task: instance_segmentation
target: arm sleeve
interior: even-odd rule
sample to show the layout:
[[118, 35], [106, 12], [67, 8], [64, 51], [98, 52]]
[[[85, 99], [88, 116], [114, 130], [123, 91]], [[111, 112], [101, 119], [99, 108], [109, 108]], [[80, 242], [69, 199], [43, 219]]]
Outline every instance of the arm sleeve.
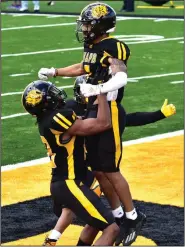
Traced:
[[130, 113], [126, 115], [126, 125], [127, 127], [132, 126], [140, 126], [156, 122], [165, 118], [165, 117], [161, 111], [159, 110], [160, 111], [152, 112], [140, 112]]
[[73, 124], [77, 118], [76, 114], [75, 113], [72, 109], [66, 109], [58, 112], [53, 116], [50, 127], [52, 129], [63, 133], [64, 132], [68, 130]]

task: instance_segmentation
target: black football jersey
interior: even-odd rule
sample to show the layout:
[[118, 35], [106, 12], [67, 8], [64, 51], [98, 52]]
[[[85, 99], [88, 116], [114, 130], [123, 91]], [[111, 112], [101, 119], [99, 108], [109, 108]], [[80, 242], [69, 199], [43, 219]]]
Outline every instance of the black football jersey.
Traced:
[[52, 181], [70, 179], [82, 180], [85, 177], [87, 168], [86, 168], [84, 160], [84, 138], [79, 136], [74, 136], [67, 140], [63, 141], [62, 138], [63, 134], [72, 126], [76, 119], [76, 115], [72, 109], [63, 108], [63, 109], [56, 110], [46, 115], [40, 119], [38, 121], [39, 130], [42, 142], [45, 144], [47, 151], [51, 161], [52, 167]]
[[77, 102], [73, 99], [70, 99], [66, 100], [66, 106], [67, 108], [71, 108], [76, 114], [78, 116], [82, 117], [84, 116], [86, 111], [86, 106], [87, 108], [86, 104], [81, 104]]
[[[118, 40], [113, 37], [110, 36], [101, 40], [99, 43], [95, 44], [85, 44], [84, 46], [83, 67], [85, 71], [89, 76], [89, 78], [93, 78], [98, 67], [100, 66], [107, 67], [107, 63], [105, 63], [107, 57], [111, 57], [116, 58], [120, 60], [123, 60], [126, 65], [130, 55], [130, 51], [127, 45], [124, 43]], [[124, 88], [122, 88], [118, 90], [117, 101], [119, 102], [122, 100], [124, 92]], [[94, 96], [92, 101], [92, 97], [89, 102], [93, 103], [96, 98]], [[89, 83], [91, 83], [91, 80], [88, 80]]]

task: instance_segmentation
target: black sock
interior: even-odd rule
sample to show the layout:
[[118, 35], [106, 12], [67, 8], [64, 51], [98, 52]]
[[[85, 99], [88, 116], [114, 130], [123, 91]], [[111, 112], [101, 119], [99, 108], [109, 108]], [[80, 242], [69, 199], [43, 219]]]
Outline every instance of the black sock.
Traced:
[[77, 245], [75, 246], [90, 246], [90, 245], [85, 243], [80, 239], [79, 238]]

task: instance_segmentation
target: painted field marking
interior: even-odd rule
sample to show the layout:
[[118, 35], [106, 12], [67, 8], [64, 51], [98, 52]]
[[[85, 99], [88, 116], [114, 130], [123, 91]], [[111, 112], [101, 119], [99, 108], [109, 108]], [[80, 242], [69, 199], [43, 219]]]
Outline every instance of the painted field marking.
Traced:
[[70, 51], [77, 50], [81, 50], [84, 48], [82, 47], [77, 47], [73, 48], [65, 48], [61, 49], [49, 50], [42, 51], [32, 52], [23, 53], [11, 54], [6, 54], [0, 56], [2, 57], [11, 57], [18, 56], [33, 55], [47, 53], [54, 53], [59, 52]]
[[[128, 78], [128, 81], [131, 82], [138, 82], [138, 80], [143, 79], [148, 79], [157, 78], [171, 76], [179, 75], [183, 75], [185, 73], [183, 72], [177, 72], [173, 73], [163, 74], [156, 75], [144, 76], [138, 77]], [[24, 93], [22, 92], [8, 92], [10, 93], [5, 93], [1, 94], [1, 96], [5, 96], [18, 95]], [[59, 88], [63, 88], [63, 89], [67, 88], [71, 88], [75, 85], [71, 84], [73, 85], [68, 85], [59, 87]], [[61, 77], [66, 79], [69, 78], [73, 78], [71, 77]]]
[[4, 31], [15, 30], [27, 29], [38, 28], [53, 27], [62, 26], [66, 26], [75, 25], [76, 23], [77, 22], [73, 22], [71, 23], [64, 23], [54, 24], [38, 25], [25, 26], [19, 27], [17, 27], [3, 28], [0, 30]]
[[169, 83], [171, 84], [177, 84], [184, 83], [184, 80], [180, 80], [182, 81], [173, 81]]
[[60, 14], [62, 15], [50, 14], [44, 14], [28, 13], [7, 13], [3, 12], [5, 13], [1, 13], [1, 15], [8, 15], [14, 17], [18, 17], [33, 16], [48, 17], [53, 16], [68, 17], [77, 17], [80, 15], [64, 15]]
[[[8, 96], [15, 95], [19, 95], [23, 93], [23, 91], [21, 92], [13, 92], [1, 94], [1, 96]], [[57, 87], [59, 88], [66, 89], [67, 88], [71, 88], [75, 86], [73, 85], [65, 85], [67, 86]], [[4, 117], [0, 118], [3, 119], [3, 118]]]
[[[1, 28], [1, 31], [5, 31], [18, 30], [26, 29], [41, 28], [55, 27], [60, 26], [65, 26], [76, 25], [76, 22], [72, 22], [70, 23], [63, 23], [49, 24], [37, 25], [23, 26], [15, 27]], [[118, 16], [117, 21], [135, 20], [133, 19], [142, 20], [144, 19], [142, 18], [126, 17], [119, 17]], [[164, 19], [160, 18], [162, 19], [153, 19], [154, 21], [155, 22], [168, 21], [170, 20], [166, 18]], [[55, 17], [64, 17], [62, 16], [54, 16]], [[53, 18], [54, 17], [52, 16], [49, 18]], [[22, 16], [26, 16], [24, 15], [19, 15]], [[180, 19], [175, 19], [178, 20]]]
[[20, 74], [14, 74], [8, 75], [12, 77], [24, 76], [32, 74], [30, 73], [24, 73]]
[[[47, 50], [43, 51], [29, 52], [24, 53], [10, 54], [5, 54], [1, 55], [2, 58], [7, 57], [22, 56], [31, 55], [51, 53], [61, 52], [70, 51], [81, 50], [84, 48], [82, 47], [77, 47], [73, 48], [65, 48], [61, 49]], [[178, 37], [174, 38], [167, 38], [156, 40], [137, 41], [135, 42], [127, 42], [127, 44], [134, 44], [149, 43], [158, 42], [167, 41], [171, 41], [184, 39], [184, 37]]]
[[21, 116], [28, 115], [28, 113], [17, 113], [19, 114], [15, 114], [7, 116], [1, 117], [1, 120], [5, 119], [18, 117]]
[[[50, 18], [53, 17], [53, 18], [56, 17], [78, 17], [80, 16], [75, 14], [73, 15], [74, 14], [67, 15], [69, 14], [64, 15], [66, 14], [57, 14], [59, 15], [53, 14], [44, 14], [28, 13], [7, 13], [3, 12], [5, 13], [1, 13], [1, 15], [7, 15], [15, 17], [33, 16], [37, 16]], [[164, 19], [164, 17], [161, 16], [161, 17], [131, 17], [117, 16], [118, 21], [119, 19], [122, 20], [127, 19], [136, 20], [134, 19], [141, 20], [151, 20], [162, 19], [160, 18]], [[184, 21], [184, 19], [182, 18], [175, 18], [171, 17], [173, 18], [168, 17], [170, 18], [165, 18], [165, 19], [175, 21]]]
[[[158, 140], [164, 139], [167, 138], [171, 138], [176, 136], [180, 136], [184, 134], [184, 130], [180, 130], [176, 131], [162, 134], [155, 135], [137, 139], [136, 140], [132, 140], [123, 142], [123, 146], [129, 146], [144, 143], [152, 142]], [[51, 161], [49, 159], [48, 157], [43, 157], [45, 158], [42, 158], [34, 160], [23, 162], [17, 164], [13, 164], [4, 166], [1, 166], [1, 171], [3, 172], [13, 170], [24, 167], [34, 166], [39, 165], [43, 165]]]
[[[169, 9], [172, 7], [170, 6], [137, 6], [137, 8], [146, 9]], [[182, 5], [178, 6], [175, 6], [174, 9], [184, 9], [184, 6]]]

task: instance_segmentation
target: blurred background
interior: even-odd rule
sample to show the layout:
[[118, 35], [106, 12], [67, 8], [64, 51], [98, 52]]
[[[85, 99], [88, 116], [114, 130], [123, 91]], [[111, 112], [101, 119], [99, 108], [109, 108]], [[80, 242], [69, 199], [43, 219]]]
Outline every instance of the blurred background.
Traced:
[[[132, 14], [141, 15], [165, 15], [183, 16], [184, 1], [172, 0], [145, 0], [141, 1], [135, 0], [124, 0], [120, 1], [106, 1], [116, 10], [117, 14], [124, 15], [134, 15]], [[32, 4], [31, 1], [13, 1], [1, 0], [2, 4], [1, 9], [3, 12], [14, 11], [26, 12], [28, 10], [31, 12], [37, 11], [36, 12], [40, 11], [42, 13], [80, 13], [80, 12], [84, 5], [85, 5], [94, 1], [34, 1], [36, 8], [32, 8]], [[25, 2], [29, 2], [30, 8], [25, 7]], [[37, 7], [37, 2], [38, 2], [39, 7]]]

